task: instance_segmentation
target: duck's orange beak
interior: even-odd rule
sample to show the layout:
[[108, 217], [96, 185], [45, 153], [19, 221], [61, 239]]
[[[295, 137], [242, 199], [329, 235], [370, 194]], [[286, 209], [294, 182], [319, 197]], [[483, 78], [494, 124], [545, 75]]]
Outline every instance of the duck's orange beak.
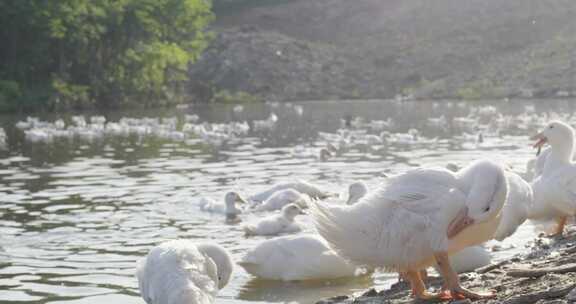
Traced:
[[530, 138], [532, 140], [536, 140], [536, 142], [533, 146], [533, 148], [537, 148], [538, 149], [537, 156], [539, 155], [544, 144], [548, 141], [546, 137], [542, 132], [535, 135]]
[[448, 226], [447, 233], [448, 238], [452, 238], [454, 237], [466, 228], [474, 223], [474, 219], [468, 216], [468, 207], [465, 207], [460, 210], [456, 216], [450, 223]]
[[536, 140], [536, 143], [532, 146], [535, 148], [540, 148], [548, 141], [546, 137], [541, 133], [539, 133], [531, 137], [531, 140]]

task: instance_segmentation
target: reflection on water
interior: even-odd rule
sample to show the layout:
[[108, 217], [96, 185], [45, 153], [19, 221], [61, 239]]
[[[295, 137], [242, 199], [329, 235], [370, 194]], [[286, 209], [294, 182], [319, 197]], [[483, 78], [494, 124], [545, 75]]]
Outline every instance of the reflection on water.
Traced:
[[[224, 217], [200, 212], [195, 203], [199, 195], [220, 200], [231, 189], [247, 194], [264, 189], [266, 185], [298, 178], [316, 183], [335, 193], [353, 181], [361, 180], [374, 187], [384, 175], [423, 165], [463, 164], [480, 157], [488, 157], [506, 162], [516, 171], [523, 172], [526, 160], [533, 155], [527, 136], [556, 112], [564, 119], [572, 119], [572, 103], [563, 101], [507, 102], [482, 103], [349, 101], [345, 102], [307, 102], [300, 105], [268, 104], [245, 105], [243, 109], [226, 105], [195, 105], [187, 109], [139, 112], [104, 113], [108, 121], [120, 121], [121, 117], [177, 117], [183, 123], [187, 115], [197, 114], [200, 122], [220, 123], [248, 121], [251, 128], [243, 135], [219, 144], [211, 144], [195, 135], [186, 135], [185, 139], [154, 136], [108, 136], [95, 140], [57, 138], [50, 142], [33, 142], [24, 138], [24, 132], [14, 126], [22, 117], [4, 116], [1, 121], [8, 137], [7, 147], [0, 148], [0, 269], [0, 302], [5, 303], [123, 303], [143, 303], [138, 295], [134, 269], [135, 261], [156, 244], [166, 239], [181, 238], [217, 241], [230, 250], [235, 259], [264, 239], [257, 237], [245, 239], [240, 224], [226, 221]], [[373, 285], [387, 286], [394, 276], [387, 274], [330, 282], [284, 283], [255, 280], [238, 267], [233, 280], [220, 294], [219, 303], [311, 301], [319, 298], [362, 290]], [[347, 131], [351, 136], [333, 140], [336, 149], [326, 161], [319, 161], [316, 152], [335, 136], [344, 117], [354, 131]], [[506, 244], [521, 243], [532, 236], [531, 228], [526, 225]], [[45, 121], [70, 120], [69, 116], [58, 117], [51, 115], [39, 117]], [[500, 258], [518, 252], [519, 248], [495, 253]], [[264, 127], [272, 112], [278, 117], [271, 127]], [[255, 219], [255, 215], [245, 214], [240, 218], [246, 222]], [[309, 219], [304, 219], [308, 232], [312, 231]], [[526, 113], [537, 113], [530, 118]]]
[[369, 276], [362, 277], [346, 279], [323, 281], [293, 282], [267, 281], [265, 280], [253, 279], [245, 283], [238, 291], [238, 298], [246, 301], [265, 302], [294, 302], [309, 303], [312, 299], [316, 299], [330, 297], [344, 293], [352, 289], [363, 289], [373, 283]]

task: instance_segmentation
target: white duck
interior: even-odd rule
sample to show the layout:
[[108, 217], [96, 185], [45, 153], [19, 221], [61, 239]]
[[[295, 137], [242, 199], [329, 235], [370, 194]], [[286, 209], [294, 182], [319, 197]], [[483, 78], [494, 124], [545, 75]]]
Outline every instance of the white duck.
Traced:
[[324, 198], [330, 195], [322, 190], [318, 186], [301, 180], [298, 180], [293, 182], [279, 183], [264, 191], [258, 193], [249, 197], [249, 201], [259, 202], [263, 202], [271, 196], [276, 192], [280, 190], [289, 189], [293, 189], [303, 194], [307, 194], [310, 198]]
[[311, 199], [306, 195], [301, 193], [293, 189], [284, 189], [276, 192], [262, 203], [256, 207], [256, 211], [272, 211], [281, 209], [285, 206], [289, 204], [294, 203], [298, 205], [303, 208], [308, 207], [308, 203]]
[[443, 169], [418, 169], [387, 179], [380, 189], [371, 193], [352, 206], [323, 205], [318, 203], [312, 203], [313, 218], [318, 231], [339, 255], [359, 265], [365, 265], [372, 268], [381, 267], [406, 274], [416, 297], [422, 299], [439, 297], [428, 293], [419, 272], [436, 262], [445, 281], [445, 286], [449, 292], [444, 291], [441, 295], [447, 297], [460, 295], [471, 298], [486, 298], [494, 295], [471, 292], [461, 287], [458, 277], [450, 265], [448, 256], [466, 247], [479, 244], [492, 238], [500, 220], [500, 212], [506, 200], [508, 189], [505, 173], [501, 166], [490, 161], [477, 161], [456, 173]]
[[552, 121], [547, 125], [543, 131], [532, 138], [538, 140], [534, 147], [540, 148], [547, 143], [550, 145], [550, 152], [545, 160], [544, 167], [540, 176], [536, 177], [532, 184], [534, 195], [534, 207], [530, 215], [530, 219], [539, 220], [557, 219], [557, 227], [552, 235], [562, 235], [566, 223], [567, 217], [576, 214], [576, 167], [572, 160], [574, 149], [574, 129], [570, 126], [560, 121]]
[[225, 196], [224, 203], [215, 201], [209, 198], [202, 198], [199, 203], [200, 209], [203, 211], [214, 213], [224, 214], [228, 216], [235, 216], [242, 213], [242, 209], [238, 208], [236, 205], [237, 203], [246, 204], [246, 202], [237, 192], [228, 192]]
[[534, 205], [534, 199], [532, 187], [520, 176], [508, 170], [505, 172], [508, 183], [508, 196], [502, 210], [502, 214], [500, 222], [493, 238], [499, 241], [501, 241], [510, 236], [517, 230], [517, 228], [527, 220]]
[[243, 228], [246, 235], [276, 235], [286, 233], [293, 233], [300, 232], [302, 229], [301, 225], [295, 221], [295, 217], [300, 214], [303, 214], [302, 210], [295, 204], [290, 204], [283, 207], [280, 214], [273, 215], [265, 218], [256, 223], [245, 225]]
[[213, 244], [197, 244], [184, 240], [173, 240], [161, 244], [151, 249], [147, 256], [139, 261], [137, 267], [137, 276], [141, 297], [149, 304], [204, 304], [213, 303], [219, 289], [223, 288], [228, 283], [233, 270], [233, 264], [230, 256], [226, 250], [220, 246]]
[[[547, 147], [547, 148], [543, 150], [539, 150], [536, 157], [528, 161], [526, 167], [526, 180], [533, 181], [541, 175], [544, 169], [545, 164], [548, 157], [552, 151], [551, 147]], [[574, 155], [572, 155], [572, 161], [575, 161]]]
[[347, 205], [351, 205], [356, 203], [357, 202], [368, 193], [368, 189], [365, 183], [361, 182], [356, 182], [351, 184], [350, 184], [348, 188], [348, 198], [346, 202]]
[[[449, 256], [449, 261], [452, 268], [456, 273], [461, 273], [470, 272], [482, 267], [489, 265], [491, 262], [492, 257], [485, 247], [480, 245], [474, 246], [467, 247]], [[425, 284], [428, 277], [427, 270], [421, 270], [420, 274], [423, 280]], [[406, 280], [406, 274], [400, 274], [400, 280]], [[437, 272], [441, 272], [440, 271], [437, 265], [433, 265]]]
[[254, 248], [248, 251], [238, 264], [244, 268], [247, 272], [262, 279], [287, 281], [333, 279], [347, 277], [352, 277], [363, 273], [362, 271], [339, 256], [329, 248], [325, 240], [316, 235], [299, 235], [297, 236], [287, 236], [266, 240]]
[[[501, 241], [513, 234], [521, 224], [525, 222], [528, 217], [529, 212], [533, 205], [533, 194], [531, 186], [518, 175], [510, 171], [505, 172], [508, 183], [508, 195], [501, 212], [501, 219], [497, 229], [493, 237], [496, 240]], [[450, 262], [452, 267], [457, 273], [468, 272], [487, 265], [491, 262], [491, 254], [482, 246], [470, 246], [450, 256]]]
[[489, 252], [482, 246], [471, 246], [465, 248], [449, 257], [450, 263], [454, 271], [458, 273], [470, 272], [487, 265], [491, 264], [491, 256]]
[[551, 154], [551, 148], [549, 147], [544, 150], [538, 152], [535, 158], [531, 159], [527, 162], [526, 167], [525, 179], [528, 181], [533, 181], [537, 178], [542, 174], [547, 157]]

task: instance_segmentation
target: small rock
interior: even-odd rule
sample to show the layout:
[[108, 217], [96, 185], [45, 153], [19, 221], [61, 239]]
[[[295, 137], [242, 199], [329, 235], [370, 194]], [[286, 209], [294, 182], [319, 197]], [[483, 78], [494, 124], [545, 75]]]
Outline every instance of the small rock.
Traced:
[[571, 290], [566, 297], [566, 300], [570, 302], [571, 303], [572, 303], [576, 302], [576, 288], [575, 288]]
[[374, 297], [378, 296], [378, 292], [373, 288], [370, 289], [363, 294], [361, 295], [364, 297]]
[[460, 274], [460, 277], [461, 281], [470, 281], [475, 279], [480, 278], [480, 275], [474, 272], [467, 272], [469, 273]]
[[492, 287], [496, 292], [502, 292], [507, 289], [506, 288], [504, 285], [503, 285], [496, 285]]
[[321, 300], [315, 303], [318, 304], [330, 304], [339, 303], [345, 301], [349, 299], [349, 296], [343, 295], [341, 296], [337, 296], [326, 299]]
[[451, 304], [470, 304], [473, 302], [469, 299], [464, 299], [462, 300], [452, 301]]

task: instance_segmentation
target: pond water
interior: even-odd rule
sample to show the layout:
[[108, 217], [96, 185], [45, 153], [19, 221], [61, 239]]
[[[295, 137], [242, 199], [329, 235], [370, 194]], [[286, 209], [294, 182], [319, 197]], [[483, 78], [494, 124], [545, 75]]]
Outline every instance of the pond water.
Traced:
[[[227, 224], [222, 216], [201, 212], [196, 204], [200, 196], [222, 199], [226, 191], [237, 190], [244, 194], [253, 193], [275, 183], [300, 179], [315, 183], [332, 192], [341, 192], [350, 182], [363, 181], [371, 187], [376, 187], [384, 175], [398, 173], [417, 166], [444, 166], [449, 162], [461, 165], [482, 157], [503, 161], [519, 173], [523, 172], [528, 159], [534, 156], [528, 137], [550, 118], [556, 116], [571, 121], [574, 108], [572, 101], [491, 101], [471, 103], [442, 101], [399, 102], [395, 101], [344, 101], [340, 102], [309, 102], [282, 104], [254, 104], [237, 107], [230, 105], [192, 105], [187, 108], [130, 112], [101, 113], [110, 121], [118, 121], [123, 117], [178, 117], [176, 131], [180, 129], [187, 115], [198, 115], [198, 122], [219, 123], [264, 120], [274, 112], [278, 121], [261, 128], [252, 128], [223, 143], [210, 143], [194, 135], [169, 137], [138, 135], [112, 135], [94, 138], [62, 137], [47, 141], [26, 139], [23, 130], [14, 126], [26, 116], [0, 116], [0, 122], [9, 138], [0, 153], [0, 302], [5, 303], [127, 304], [144, 302], [139, 296], [134, 275], [135, 262], [161, 241], [177, 238], [216, 241], [230, 250], [235, 260], [264, 239], [260, 237], [245, 238], [240, 224]], [[352, 293], [374, 286], [383, 288], [395, 281], [395, 275], [377, 272], [374, 276], [328, 282], [273, 282], [256, 280], [237, 266], [230, 284], [220, 292], [218, 303], [287, 302], [311, 303], [323, 297]], [[341, 127], [344, 116], [350, 121], [353, 129], [377, 135], [384, 130], [391, 131], [391, 139], [387, 145], [362, 141], [362, 132], [349, 141], [343, 150], [322, 162], [315, 155]], [[534, 234], [530, 224], [524, 224], [513, 237], [505, 241], [504, 250], [494, 253], [496, 260], [522, 251]], [[71, 124], [71, 115], [40, 115], [42, 121], [53, 121], [61, 117], [66, 124]], [[308, 231], [313, 232], [310, 219], [302, 217]], [[258, 216], [245, 213], [242, 218], [245, 223]], [[477, 142], [480, 131], [484, 142]]]

